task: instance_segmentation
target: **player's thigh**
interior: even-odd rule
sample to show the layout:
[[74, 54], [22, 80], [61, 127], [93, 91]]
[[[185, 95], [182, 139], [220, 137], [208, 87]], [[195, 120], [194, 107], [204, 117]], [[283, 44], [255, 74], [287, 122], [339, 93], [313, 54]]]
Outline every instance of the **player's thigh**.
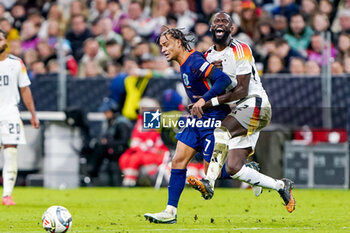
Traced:
[[228, 157], [226, 165], [226, 171], [231, 175], [235, 174], [243, 167], [246, 162], [247, 157], [248, 157], [252, 150], [251, 146], [247, 148], [241, 148], [229, 150]]
[[229, 130], [231, 137], [233, 137], [242, 136], [247, 134], [247, 129], [243, 127], [239, 121], [234, 117], [236, 116], [228, 115], [222, 122], [222, 126]]
[[21, 144], [25, 144], [26, 142], [24, 134], [24, 129], [23, 124], [20, 118], [12, 118], [14, 119], [2, 120], [0, 123], [0, 144], [4, 145], [7, 147], [16, 145]]
[[[242, 128], [246, 129], [246, 135], [249, 135], [259, 131], [263, 128], [269, 124], [271, 117], [271, 107], [267, 97], [254, 96], [247, 99], [239, 103], [236, 107], [232, 109], [232, 113], [228, 115], [233, 117], [239, 124]], [[235, 136], [244, 136], [241, 131], [237, 131]], [[234, 126], [237, 127], [239, 126]]]
[[196, 150], [180, 141], [178, 141], [177, 144], [175, 153], [174, 157], [172, 161], [172, 168], [175, 169], [185, 169], [187, 165], [195, 154], [196, 152]]

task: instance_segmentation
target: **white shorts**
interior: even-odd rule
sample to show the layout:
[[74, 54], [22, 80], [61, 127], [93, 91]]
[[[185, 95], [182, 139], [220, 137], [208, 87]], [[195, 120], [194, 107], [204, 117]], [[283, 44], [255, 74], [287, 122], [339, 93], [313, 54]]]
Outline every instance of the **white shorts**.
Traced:
[[234, 149], [243, 148], [247, 148], [251, 147], [253, 151], [256, 145], [261, 129], [265, 127], [270, 123], [271, 117], [271, 107], [268, 98], [265, 94], [261, 96], [252, 96], [240, 101], [238, 101], [236, 106], [232, 109], [232, 113], [230, 115], [234, 117], [242, 126], [248, 130], [246, 135], [233, 138], [229, 141], [229, 150]]
[[26, 140], [25, 139], [23, 123], [21, 119], [19, 118], [12, 118], [14, 119], [5, 120], [1, 120], [0, 123], [0, 145], [9, 145], [26, 144]]

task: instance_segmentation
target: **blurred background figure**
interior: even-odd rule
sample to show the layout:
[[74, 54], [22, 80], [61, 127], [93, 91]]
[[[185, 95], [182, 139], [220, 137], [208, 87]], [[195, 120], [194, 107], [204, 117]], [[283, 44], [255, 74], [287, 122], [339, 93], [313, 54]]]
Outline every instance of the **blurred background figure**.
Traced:
[[146, 97], [143, 97], [139, 103], [140, 107], [139, 115], [134, 128], [132, 132], [131, 138], [130, 147], [120, 158], [119, 163], [121, 169], [124, 175], [123, 182], [123, 186], [132, 187], [136, 185], [140, 172], [140, 170], [142, 167], [147, 175], [154, 178], [158, 170], [158, 167], [163, 161], [164, 156], [168, 156], [169, 150], [162, 141], [160, 132], [156, 129], [147, 129], [143, 128], [143, 119], [144, 112], [148, 112], [150, 111], [154, 112], [160, 109], [160, 104], [154, 99]]
[[[92, 154], [88, 161], [89, 161], [90, 167], [89, 175], [93, 178], [98, 177], [100, 170], [102, 164], [105, 159], [112, 161], [118, 161], [120, 157], [126, 150], [129, 146], [129, 142], [133, 125], [128, 119], [121, 115], [121, 110], [117, 103], [113, 99], [105, 98], [103, 104], [100, 106], [99, 111], [104, 113], [106, 119], [102, 127], [102, 132], [100, 138], [98, 138], [97, 142], [94, 146]], [[116, 166], [114, 169], [118, 169]]]

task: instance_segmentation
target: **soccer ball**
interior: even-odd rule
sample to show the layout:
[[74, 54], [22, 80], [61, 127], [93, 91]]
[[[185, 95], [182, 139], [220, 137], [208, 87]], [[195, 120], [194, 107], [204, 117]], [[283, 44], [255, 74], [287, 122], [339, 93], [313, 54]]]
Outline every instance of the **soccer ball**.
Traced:
[[42, 217], [43, 228], [48, 232], [53, 233], [62, 233], [66, 232], [71, 229], [72, 223], [72, 217], [70, 213], [65, 207], [59, 206], [50, 206], [44, 213]]

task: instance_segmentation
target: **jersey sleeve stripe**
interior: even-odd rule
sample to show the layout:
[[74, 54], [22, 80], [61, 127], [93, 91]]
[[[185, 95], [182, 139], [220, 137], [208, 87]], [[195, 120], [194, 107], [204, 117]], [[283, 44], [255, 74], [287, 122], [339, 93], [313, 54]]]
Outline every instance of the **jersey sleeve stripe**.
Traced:
[[204, 78], [207, 78], [213, 68], [213, 66], [214, 65], [210, 64], [206, 71], [204, 76], [206, 77]]
[[205, 69], [209, 66], [209, 62], [204, 62], [200, 68], [200, 71], [203, 72], [204, 72]]

